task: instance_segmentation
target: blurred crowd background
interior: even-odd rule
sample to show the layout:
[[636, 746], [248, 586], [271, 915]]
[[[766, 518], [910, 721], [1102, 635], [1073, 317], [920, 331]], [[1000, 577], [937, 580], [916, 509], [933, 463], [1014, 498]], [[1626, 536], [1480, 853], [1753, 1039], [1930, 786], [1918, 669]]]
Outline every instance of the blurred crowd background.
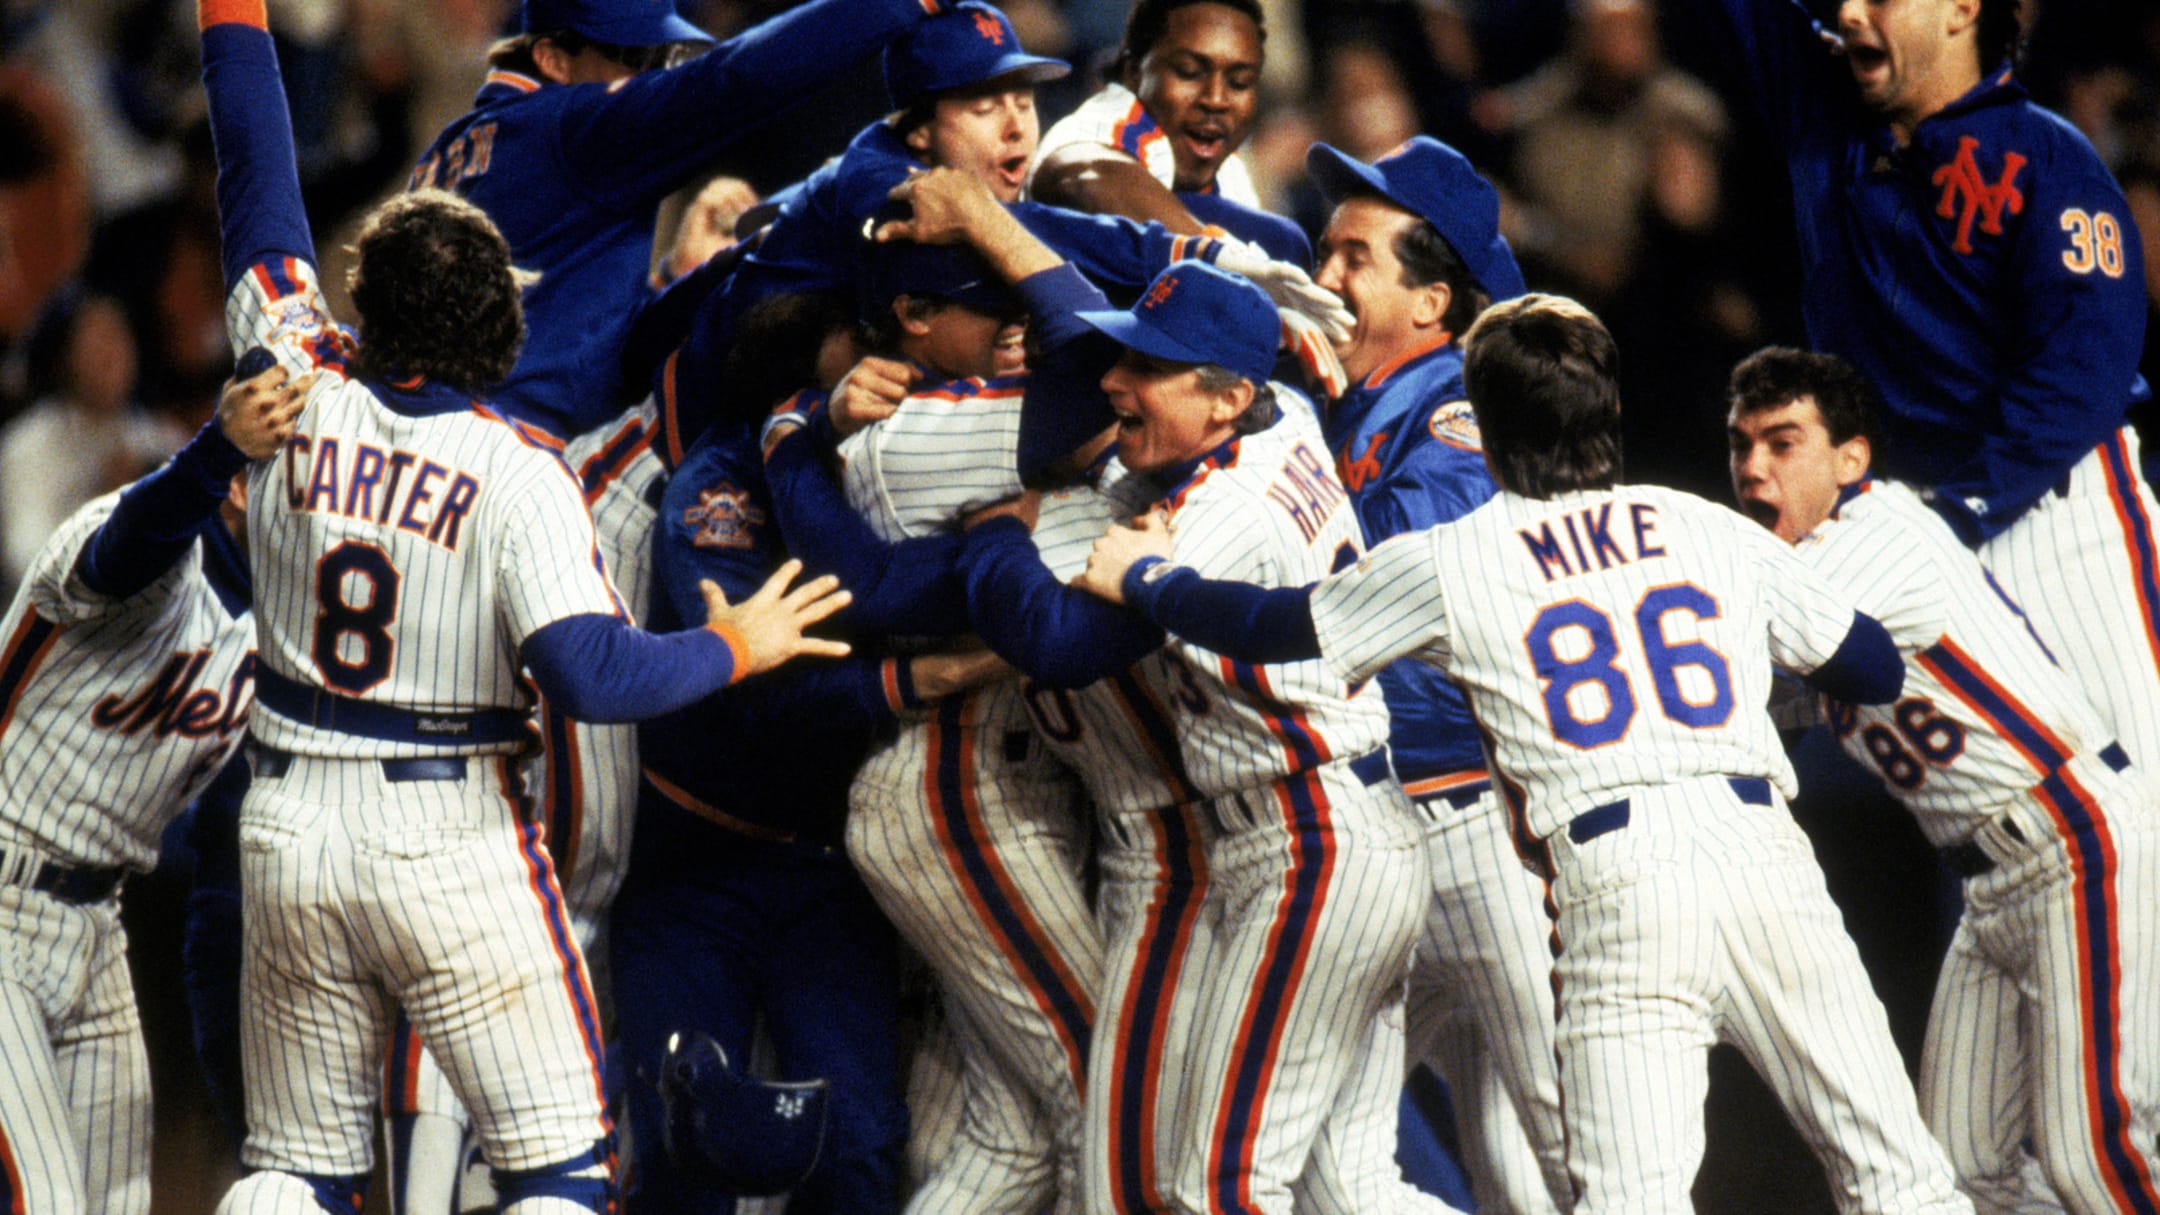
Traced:
[[[1269, 207], [1317, 231], [1326, 209], [1301, 167], [1314, 139], [1369, 160], [1420, 131], [1456, 144], [1503, 190], [1505, 227], [1532, 287], [1578, 296], [1612, 327], [1622, 352], [1629, 480], [1667, 483], [1725, 499], [1722, 383], [1735, 360], [1768, 341], [1800, 342], [1790, 198], [1701, 0], [1266, 0], [1269, 24], [1262, 113], [1244, 153]], [[153, 467], [207, 417], [227, 371], [212, 155], [198, 75], [195, 0], [0, 0], [0, 590], [8, 590], [53, 526], [78, 504]], [[337, 249], [358, 213], [404, 183], [415, 154], [471, 101], [490, 42], [516, 27], [518, 0], [269, 0], [326, 285], [341, 282]], [[2083, 130], [2122, 182], [2144, 239], [2149, 307], [2160, 312], [2160, 0], [2026, 0], [2026, 86]], [[885, 107], [876, 65], [841, 77], [711, 168], [767, 193], [807, 174]], [[157, 981], [142, 986], [158, 1064], [160, 1214], [199, 1210], [194, 1173], [214, 1195], [221, 1134], [194, 1106], [185, 1027], [161, 1012]], [[1077, 72], [1040, 94], [1045, 128], [1094, 89], [1121, 33], [1129, 0], [1006, 0], [1027, 49], [1071, 60]], [[1904, 921], [1882, 898], [1932, 899], [1932, 891], [1886, 892], [1874, 875], [1896, 858], [1876, 856], [1843, 876], [1849, 916]], [[788, 6], [784, 0], [679, 0], [685, 14], [722, 38]], [[1759, 1196], [1731, 1209], [1796, 1209], [1788, 1181], [1819, 1190], [1821, 1178], [1764, 1172], [1760, 1156], [1733, 1165]], [[138, 967], [162, 972], [178, 954], [176, 927], [140, 910], [131, 919]], [[1884, 993], [1903, 1031], [1925, 1016], [1926, 988]], [[2160, 383], [2160, 322], [2147, 326], [2145, 374]], [[131, 906], [156, 906], [155, 882], [131, 890]]]

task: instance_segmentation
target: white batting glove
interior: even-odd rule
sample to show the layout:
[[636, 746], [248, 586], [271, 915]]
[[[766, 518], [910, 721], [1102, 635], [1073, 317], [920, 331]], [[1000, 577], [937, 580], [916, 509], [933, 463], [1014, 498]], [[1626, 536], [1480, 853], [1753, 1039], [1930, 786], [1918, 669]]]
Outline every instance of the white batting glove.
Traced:
[[1213, 263], [1220, 268], [1246, 277], [1261, 287], [1280, 308], [1292, 310], [1316, 322], [1331, 342], [1348, 341], [1355, 320], [1335, 294], [1317, 285], [1305, 271], [1295, 265], [1273, 259], [1257, 246], [1233, 239], [1224, 239]]
[[1305, 315], [1287, 308], [1279, 308], [1283, 346], [1299, 362], [1313, 382], [1323, 390], [1329, 400], [1341, 397], [1348, 387], [1347, 375], [1325, 332], [1318, 323]]

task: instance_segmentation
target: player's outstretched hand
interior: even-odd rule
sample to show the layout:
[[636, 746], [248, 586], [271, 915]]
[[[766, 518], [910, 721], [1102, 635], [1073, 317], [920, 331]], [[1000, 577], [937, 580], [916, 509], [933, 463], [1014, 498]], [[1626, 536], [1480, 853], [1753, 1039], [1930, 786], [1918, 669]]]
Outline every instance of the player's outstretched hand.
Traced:
[[912, 216], [879, 224], [873, 236], [879, 241], [910, 240], [924, 244], [962, 244], [982, 236], [1008, 215], [982, 179], [964, 170], [942, 167], [914, 173], [891, 190], [888, 197], [911, 204]]
[[912, 362], [873, 356], [866, 357], [847, 372], [829, 395], [827, 406], [834, 431], [843, 438], [892, 415], [922, 374]]
[[801, 561], [791, 559], [776, 571], [756, 593], [738, 605], [730, 605], [720, 587], [709, 579], [699, 582], [708, 610], [707, 627], [731, 629], [741, 638], [749, 654], [748, 666], [737, 674], [737, 679], [774, 668], [800, 655], [845, 657], [851, 648], [844, 642], [805, 636], [805, 631], [845, 607], [852, 600], [849, 592], [839, 589], [837, 579], [828, 574], [790, 588], [802, 569]]
[[251, 460], [262, 460], [276, 453], [290, 436], [318, 374], [313, 373], [294, 379], [283, 365], [273, 365], [270, 369], [246, 379], [235, 378], [225, 386], [217, 410], [217, 422], [224, 435]]
[[1166, 516], [1152, 512], [1135, 520], [1132, 526], [1114, 524], [1093, 544], [1085, 570], [1074, 581], [1074, 586], [1115, 603], [1124, 603], [1123, 581], [1126, 573], [1135, 564], [1146, 557], [1172, 558], [1173, 547], [1170, 526]]
[[1258, 247], [1241, 241], [1225, 240], [1214, 261], [1218, 268], [1245, 276], [1263, 289], [1278, 307], [1296, 312], [1313, 320], [1332, 343], [1340, 344], [1350, 340], [1355, 319], [1335, 294], [1317, 285], [1303, 269], [1291, 263], [1274, 260]]

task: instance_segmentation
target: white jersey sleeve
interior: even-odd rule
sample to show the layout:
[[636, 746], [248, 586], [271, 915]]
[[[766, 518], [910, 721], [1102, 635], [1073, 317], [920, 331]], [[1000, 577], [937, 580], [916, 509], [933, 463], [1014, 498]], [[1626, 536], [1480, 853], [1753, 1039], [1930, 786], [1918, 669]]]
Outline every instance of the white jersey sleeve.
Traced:
[[921, 388], [904, 400], [895, 413], [849, 436], [838, 448], [844, 463], [842, 482], [849, 502], [885, 541], [896, 541], [949, 529], [963, 514], [1022, 492], [1015, 454], [1018, 447], [1024, 377], [1003, 377], [990, 380], [968, 379]]
[[1768, 618], [1771, 662], [1780, 669], [1802, 675], [1811, 673], [1834, 655], [1852, 628], [1855, 612], [1851, 595], [1837, 590], [1774, 535], [1758, 528], [1753, 534], [1742, 533], [1753, 549], [1752, 556]]
[[259, 262], [232, 287], [226, 302], [227, 331], [235, 356], [256, 345], [265, 348], [294, 376], [325, 369], [342, 375], [352, 347], [345, 334], [336, 325], [319, 288], [315, 266], [306, 261], [288, 256]]
[[513, 650], [535, 632], [559, 620], [582, 614], [628, 615], [607, 576], [592, 518], [567, 468], [535, 460], [537, 465], [521, 485], [512, 484], [495, 508], [520, 524], [506, 527], [497, 574], [502, 616]]
[[1374, 547], [1354, 566], [1324, 580], [1314, 590], [1311, 602], [1312, 621], [1324, 656], [1336, 674], [1352, 682], [1368, 679], [1399, 657], [1408, 656], [1445, 671], [1452, 655], [1448, 643], [1445, 579], [1435, 559], [1432, 535], [1422, 531], [1399, 534]]

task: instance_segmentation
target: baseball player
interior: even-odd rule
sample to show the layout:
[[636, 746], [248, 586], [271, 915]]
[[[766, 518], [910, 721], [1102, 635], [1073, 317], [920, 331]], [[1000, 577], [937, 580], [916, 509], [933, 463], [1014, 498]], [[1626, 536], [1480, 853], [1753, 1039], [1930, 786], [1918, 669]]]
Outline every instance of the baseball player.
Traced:
[[1027, 166], [1028, 196], [1042, 202], [1163, 223], [1176, 233], [1224, 232], [1260, 247], [1276, 259], [1310, 267], [1311, 244], [1297, 224], [1263, 211], [1239, 152], [1256, 115], [1259, 79], [1264, 69], [1265, 13], [1255, 0], [1144, 0], [1133, 7], [1106, 86], [1046, 132]]
[[1940, 979], [1921, 1064], [1920, 1104], [1977, 1207], [1993, 1213], [2024, 1209], [2020, 1143], [2031, 1139], [2048, 1182], [2067, 1209], [2082, 1213], [2160, 1210], [2154, 1155], [2160, 1106], [2152, 1062], [2160, 1046], [2160, 980], [2151, 973], [2160, 932], [2160, 842], [2147, 778], [2135, 772], [2089, 702], [2039, 644], [2025, 618], [1951, 532], [1903, 485], [1870, 479], [1874, 392], [1854, 368], [1835, 357], [1774, 348], [1752, 355], [1732, 373], [1731, 471], [1739, 503], [1825, 576], [1851, 588], [1862, 608], [1888, 626], [1905, 659], [1905, 693], [1892, 706], [1829, 705], [1830, 724], [1845, 750], [1881, 776], [1964, 880], [1966, 908]]
[[634, 314], [646, 295], [655, 220], [661, 199], [693, 180], [726, 144], [790, 108], [824, 81], [919, 24], [943, 0], [813, 0], [711, 49], [678, 69], [660, 70], [673, 48], [712, 41], [667, 4], [643, 0], [530, 0], [521, 7], [521, 36], [498, 46], [473, 110], [443, 129], [410, 175], [411, 188], [440, 187], [470, 198], [503, 230], [518, 265], [539, 275], [523, 296], [531, 338], [495, 399], [505, 413], [563, 438], [591, 431], [622, 410], [614, 362]]
[[[1324, 435], [1369, 544], [1457, 519], [1486, 502], [1494, 491], [1461, 382], [1460, 335], [1490, 301], [1522, 295], [1523, 281], [1498, 227], [1498, 195], [1457, 151], [1420, 136], [1367, 166], [1322, 143], [1307, 153], [1308, 171], [1335, 206], [1322, 239], [1321, 285], [1342, 296], [1358, 324], [1338, 353], [1351, 386], [1323, 414]], [[1552, 1049], [1551, 959], [1540, 883], [1517, 862], [1463, 694], [1431, 668], [1405, 658], [1378, 674], [1391, 714], [1390, 751], [1396, 773], [1424, 821], [1433, 892], [1409, 1000], [1417, 1056], [1437, 1056], [1435, 1039], [1458, 1007], [1498, 1073], [1516, 1117], [1536, 1150], [1543, 1186], [1502, 1163], [1515, 1138], [1466, 1136], [1481, 1203], [1519, 1211], [1564, 1210], [1570, 1204]], [[1528, 1181], [1530, 1191], [1500, 1195], [1499, 1183]], [[1454, 1088], [1474, 1092], [1474, 1079], [1456, 1072]]]
[[255, 656], [246, 561], [236, 535], [246, 497], [228, 495], [248, 461], [270, 457], [290, 432], [310, 381], [277, 368], [227, 386], [215, 418], [159, 472], [79, 509], [46, 540], [0, 627], [0, 889], [0, 1056], [9, 1080], [0, 1093], [0, 1202], [17, 1211], [145, 1213], [150, 1209], [150, 1071], [129, 975], [117, 893], [126, 873], [153, 869], [164, 828], [218, 776], [241, 742], [252, 697]]
[[1533, 295], [1493, 306], [1465, 337], [1465, 380], [1500, 494], [1458, 522], [1394, 538], [1317, 587], [1269, 592], [1205, 578], [1165, 558], [1182, 545], [1157, 524], [1105, 534], [1081, 585], [1135, 604], [1174, 633], [1235, 659], [1323, 657], [1336, 677], [1361, 681], [1406, 654], [1440, 667], [1461, 686], [1482, 728], [1522, 846], [1546, 866], [1556, 927], [1557, 1047], [1575, 1212], [1684, 1211], [1703, 1148], [1702, 1106], [1709, 1046], [1729, 1040], [1751, 1058], [1825, 1164], [1841, 1210], [1969, 1212], [1905, 1085], [1885, 1019], [1802, 835], [1780, 804], [1794, 782], [1763, 705], [1773, 662], [1856, 704], [1893, 701], [1902, 680], [1891, 639], [1785, 550], [1729, 513], [1674, 490], [1613, 486], [1620, 458], [1613, 347], [1601, 324], [1572, 301]]
[[285, 364], [321, 371], [293, 437], [251, 476], [249, 534], [259, 635], [254, 776], [241, 816], [244, 923], [242, 1034], [250, 1132], [242, 1160], [251, 1170], [220, 1206], [233, 1215], [357, 1204], [371, 1159], [371, 1112], [394, 1008], [409, 1014], [475, 1120], [504, 1209], [519, 1215], [605, 1209], [612, 1201], [612, 1152], [599, 1089], [597, 1016], [541, 833], [510, 757], [530, 739], [525, 678], [570, 714], [609, 721], [666, 711], [798, 653], [845, 653], [799, 632], [845, 602], [825, 582], [785, 591], [789, 570], [738, 608], [711, 591], [707, 626], [657, 638], [628, 624], [597, 557], [591, 521], [568, 469], [472, 396], [508, 373], [523, 331], [507, 244], [478, 210], [441, 191], [416, 192], [378, 207], [359, 236], [353, 282], [360, 343], [350, 351], [321, 305], [270, 38], [260, 4], [215, 0], [201, 11], [206, 86], [217, 147], [229, 326], [237, 346], [265, 345]]
[[2149, 394], [2136, 369], [2145, 319], [2139, 239], [2120, 190], [2088, 142], [2068, 123], [2031, 102], [2013, 72], [2019, 20], [2015, 0], [1954, 0], [1921, 8], [1845, 0], [1833, 41], [1789, 0], [1722, 0], [1721, 11], [1789, 169], [1806, 278], [1802, 306], [1812, 347], [1853, 361], [1886, 398], [1881, 473], [1915, 484], [2031, 616], [2040, 634], [2141, 768], [2160, 763], [2160, 626], [2155, 626], [2154, 499], [2139, 477], [2137, 439], [2124, 425], [2126, 409]]
[[[955, 1144], [909, 1203], [913, 1212], [1069, 1209], [1077, 1200], [1079, 1127], [1102, 949], [1081, 882], [1087, 842], [1071, 777], [1035, 739], [1018, 685], [1008, 680], [940, 701], [872, 752], [851, 788], [847, 848], [880, 906], [940, 978], [964, 1071], [962, 1127]], [[1058, 300], [1087, 287], [1040, 242], [1027, 237], [992, 264], [968, 252], [895, 241], [871, 254], [869, 298], [893, 319], [877, 322], [894, 343], [882, 349], [924, 367], [923, 380], [892, 416], [851, 435], [840, 445], [846, 498], [884, 542], [920, 539], [950, 528], [965, 511], [1018, 492], [1025, 468], [1050, 462], [1102, 427], [1101, 415], [1038, 407], [1058, 397], [1037, 381], [1060, 381], [1074, 340], [1086, 331]], [[1067, 320], [1037, 327], [1038, 353], [1028, 376], [995, 376], [1001, 341], [1017, 337], [1022, 313]], [[984, 205], [999, 210], [974, 176], [947, 167], [910, 184], [917, 225], [930, 223], [936, 196], [923, 183], [967, 184]], [[778, 502], [788, 542], [817, 566], [841, 545]], [[1052, 421], [1039, 442], [1021, 443], [1030, 415]], [[945, 631], [965, 631], [963, 615]]]

